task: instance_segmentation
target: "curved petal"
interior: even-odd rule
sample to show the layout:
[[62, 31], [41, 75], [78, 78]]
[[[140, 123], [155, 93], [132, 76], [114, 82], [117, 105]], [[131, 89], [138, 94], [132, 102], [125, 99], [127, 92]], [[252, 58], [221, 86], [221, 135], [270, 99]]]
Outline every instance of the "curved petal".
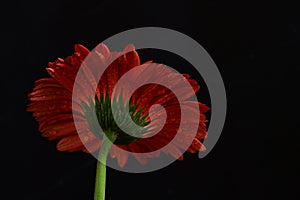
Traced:
[[126, 152], [126, 148], [125, 147], [124, 151], [120, 151], [118, 146], [117, 148], [116, 144], [115, 146], [114, 144], [111, 149], [110, 154], [112, 158], [116, 158], [117, 160], [118, 165], [122, 168], [124, 167], [128, 159], [129, 155], [129, 154], [130, 153]]
[[77, 135], [73, 135], [65, 137], [60, 140], [57, 145], [57, 149], [60, 151], [66, 151], [70, 152], [77, 151], [84, 149], [83, 143], [81, 141], [78, 135], [76, 134]]

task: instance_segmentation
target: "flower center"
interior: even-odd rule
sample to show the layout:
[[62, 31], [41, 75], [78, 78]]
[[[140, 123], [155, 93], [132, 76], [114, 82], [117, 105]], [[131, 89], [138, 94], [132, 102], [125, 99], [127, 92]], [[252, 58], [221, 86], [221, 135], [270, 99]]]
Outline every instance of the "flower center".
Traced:
[[[146, 126], [150, 123], [148, 116], [144, 113], [144, 109], [137, 109], [137, 105], [132, 104], [130, 100], [128, 107], [124, 104], [123, 98], [119, 97], [118, 100], [113, 99], [114, 108], [118, 108], [113, 110], [110, 97], [107, 94], [106, 97], [101, 96], [100, 98], [96, 97], [95, 102], [90, 98], [89, 104], [83, 103], [84, 115], [87, 120], [89, 125], [89, 129], [99, 138], [103, 138], [103, 133], [97, 133], [96, 123], [98, 123], [108, 138], [116, 137], [115, 144], [120, 144], [120, 145], [132, 143], [142, 137], [147, 130]], [[135, 127], [132, 127], [132, 123], [129, 122], [129, 120], [133, 121], [137, 125], [144, 128], [137, 132]], [[123, 130], [128, 130], [135, 134], [138, 137], [135, 137], [124, 132]], [[97, 117], [97, 122], [93, 116], [92, 118], [94, 112]], [[127, 119], [128, 111], [131, 119]], [[116, 122], [117, 120], [122, 128], [121, 129]]]

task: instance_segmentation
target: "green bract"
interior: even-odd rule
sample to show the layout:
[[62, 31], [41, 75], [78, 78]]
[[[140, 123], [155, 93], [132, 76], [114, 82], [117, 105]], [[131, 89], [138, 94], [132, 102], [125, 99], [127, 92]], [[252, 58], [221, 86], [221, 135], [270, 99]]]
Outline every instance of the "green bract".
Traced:
[[[101, 127], [102, 131], [106, 134], [107, 137], [111, 139], [116, 137], [115, 144], [129, 144], [137, 140], [142, 137], [147, 130], [146, 126], [151, 122], [147, 118], [149, 117], [144, 112], [144, 108], [137, 110], [137, 105], [132, 104], [129, 100], [129, 106], [126, 106], [122, 97], [118, 97], [118, 101], [115, 97], [112, 102], [110, 98], [107, 94], [105, 97], [101, 96], [100, 98], [96, 97], [94, 102], [91, 98], [88, 104], [84, 103], [83, 102], [82, 106], [84, 110], [84, 115], [86, 118], [89, 125], [89, 129], [99, 138], [102, 139], [104, 133], [99, 133], [96, 127], [98, 123]], [[135, 127], [130, 127], [129, 119], [125, 117], [125, 113], [128, 112], [128, 107], [132, 122], [141, 127], [145, 127], [138, 132]], [[123, 127], [127, 130], [131, 130], [131, 133], [137, 136], [137, 137], [127, 134], [122, 130], [120, 129], [114, 118], [115, 117], [122, 123], [119, 125]], [[115, 113], [112, 113], [111, 102], [115, 107]], [[93, 117], [95, 112], [97, 119]]]

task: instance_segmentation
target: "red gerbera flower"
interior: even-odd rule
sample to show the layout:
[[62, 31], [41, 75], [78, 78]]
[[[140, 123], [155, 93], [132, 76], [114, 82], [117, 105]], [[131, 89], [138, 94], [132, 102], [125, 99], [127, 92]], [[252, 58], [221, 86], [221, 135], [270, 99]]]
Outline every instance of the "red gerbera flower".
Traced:
[[[193, 153], [204, 150], [205, 149], [200, 140], [206, 138], [206, 118], [204, 114], [209, 108], [200, 102], [187, 100], [195, 93], [187, 93], [180, 82], [188, 81], [196, 93], [200, 88], [196, 81], [191, 79], [188, 75], [184, 74], [181, 79], [172, 75], [173, 72], [167, 71], [168, 77], [172, 90], [157, 84], [148, 84], [143, 86], [136, 90], [130, 98], [129, 105], [130, 116], [135, 123], [140, 126], [145, 128], [143, 132], [139, 133], [141, 136], [149, 134], [156, 130], [155, 126], [161, 122], [161, 114], [163, 109], [167, 112], [167, 117], [163, 127], [155, 136], [144, 138], [131, 136], [127, 134], [118, 127], [112, 115], [111, 102], [114, 87], [118, 81], [125, 73], [134, 68], [141, 66], [138, 54], [132, 45], [130, 45], [124, 49], [128, 52], [124, 54], [110, 51], [105, 45], [99, 45], [96, 50], [102, 63], [113, 61], [105, 71], [101, 77], [100, 81], [96, 83], [95, 75], [89, 71], [85, 71], [85, 75], [88, 80], [81, 90], [84, 96], [85, 91], [89, 90], [93, 84], [97, 84], [95, 97], [89, 97], [89, 100], [84, 100], [77, 102], [77, 106], [72, 105], [72, 93], [77, 72], [87, 56], [91, 52], [86, 48], [79, 44], [75, 46], [75, 53], [64, 59], [59, 58], [54, 62], [50, 62], [47, 71], [51, 77], [47, 78], [43, 78], [35, 82], [35, 86], [32, 92], [28, 96], [30, 103], [27, 110], [31, 112], [39, 124], [39, 129], [43, 136], [51, 140], [58, 140], [57, 149], [61, 151], [83, 151], [87, 152], [99, 150], [102, 143], [101, 134], [94, 132], [93, 123], [89, 118], [90, 112], [96, 112], [98, 122], [104, 133], [110, 138], [113, 134], [115, 137], [115, 144], [126, 151], [119, 151], [113, 146], [110, 151], [110, 155], [117, 159], [118, 164], [122, 167], [126, 164], [128, 157], [128, 152], [142, 153], [151, 152], [158, 150], [167, 144], [173, 139], [179, 128], [180, 120], [180, 106], [188, 110], [192, 116], [200, 109], [200, 120], [196, 121], [192, 119], [182, 121], [183, 125], [180, 128], [184, 131], [186, 135], [193, 134], [189, 132], [189, 127], [196, 126], [198, 130], [197, 134], [187, 151]], [[164, 153], [169, 154], [176, 158], [183, 159], [181, 150], [185, 143], [184, 137], [181, 140], [175, 141], [174, 145], [164, 149]], [[146, 163], [147, 159], [145, 156], [138, 154], [133, 154], [140, 163]], [[185, 101], [180, 105], [178, 105], [178, 100], [173, 93], [174, 90], [179, 91], [181, 98]], [[126, 98], [120, 92], [118, 102], [122, 108]], [[159, 104], [164, 106], [156, 109], [149, 110], [153, 104]], [[75, 118], [80, 122], [78, 131], [77, 130], [74, 123]], [[79, 130], [84, 135], [84, 139], [77, 134]], [[151, 75], [145, 68], [141, 73], [147, 73]], [[152, 112], [151, 119], [148, 115]], [[89, 146], [88, 151], [85, 145]]]

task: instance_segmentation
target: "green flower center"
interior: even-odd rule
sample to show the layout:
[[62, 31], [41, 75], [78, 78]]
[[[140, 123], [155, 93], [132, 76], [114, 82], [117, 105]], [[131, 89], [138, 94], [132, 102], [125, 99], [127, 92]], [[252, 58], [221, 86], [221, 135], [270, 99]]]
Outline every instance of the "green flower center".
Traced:
[[[112, 103], [114, 107], [114, 114], [112, 109], [111, 100], [107, 94], [106, 97], [101, 96], [100, 99], [96, 97], [94, 102], [91, 98], [88, 104], [84, 103], [83, 102], [82, 106], [84, 110], [84, 115], [89, 123], [89, 128], [98, 138], [102, 139], [104, 133], [98, 133], [96, 126], [98, 123], [108, 138], [117, 138], [113, 143], [122, 145], [131, 143], [139, 139], [147, 130], [146, 126], [151, 122], [146, 118], [149, 116], [144, 114], [144, 108], [137, 110], [137, 105], [133, 105], [129, 100], [129, 105], [125, 105], [123, 98], [114, 99]], [[131, 132], [138, 137], [135, 137], [124, 132], [118, 125], [115, 121], [118, 121], [123, 129], [131, 131]], [[131, 125], [133, 124], [129, 122], [129, 120], [133, 121], [137, 126], [144, 127], [137, 132], [136, 127]], [[127, 119], [128, 111], [131, 119]], [[97, 119], [95, 118], [93, 113], [96, 113]], [[117, 120], [114, 119], [117, 118]]]

